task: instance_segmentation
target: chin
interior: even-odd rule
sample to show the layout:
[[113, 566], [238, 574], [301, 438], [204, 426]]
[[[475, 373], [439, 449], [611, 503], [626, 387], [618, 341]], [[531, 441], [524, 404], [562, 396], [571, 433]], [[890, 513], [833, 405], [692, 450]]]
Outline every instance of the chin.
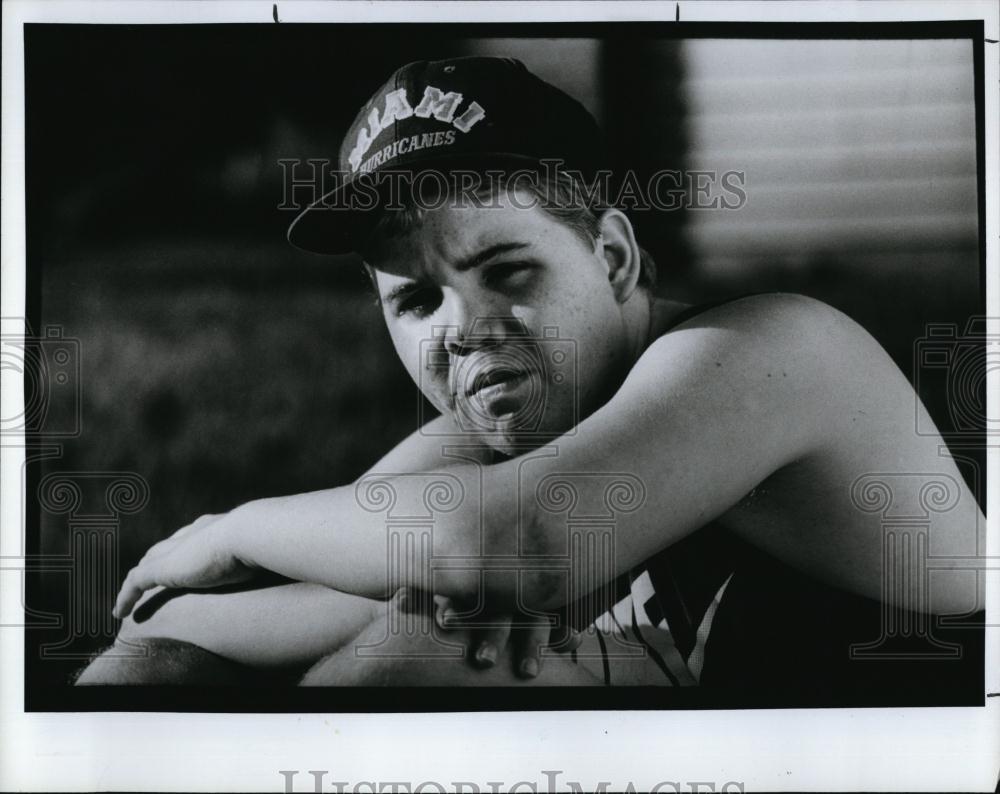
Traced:
[[551, 443], [572, 428], [572, 424], [564, 426], [538, 427], [531, 428], [495, 426], [488, 430], [484, 430], [479, 436], [481, 441], [495, 451], [508, 457], [516, 457]]
[[540, 438], [535, 434], [529, 434], [523, 437], [519, 437], [515, 435], [506, 435], [494, 434], [482, 438], [483, 442], [494, 451], [509, 458], [517, 457], [540, 447], [547, 443], [546, 439]]
[[574, 428], [578, 420], [574, 394], [543, 390], [539, 384], [527, 381], [507, 389], [497, 388], [486, 400], [470, 399], [458, 400], [451, 410], [457, 426], [477, 437], [480, 442], [506, 456], [516, 456], [550, 443]]

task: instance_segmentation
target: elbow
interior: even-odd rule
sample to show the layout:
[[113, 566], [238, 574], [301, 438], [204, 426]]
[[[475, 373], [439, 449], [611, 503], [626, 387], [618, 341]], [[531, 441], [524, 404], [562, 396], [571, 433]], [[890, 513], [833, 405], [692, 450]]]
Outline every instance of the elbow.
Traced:
[[518, 589], [516, 595], [518, 607], [529, 611], [542, 611], [560, 608], [573, 599], [572, 590], [576, 583], [572, 572], [582, 570], [578, 565], [587, 561], [574, 559], [574, 552], [580, 552], [570, 541], [565, 524], [557, 520], [558, 516], [541, 509], [537, 504], [533, 504], [521, 513], [524, 518], [518, 552], [519, 564]]
[[[534, 489], [512, 480], [518, 472], [510, 467], [501, 465], [484, 470], [481, 509], [454, 510], [439, 527], [434, 540], [434, 592], [470, 602], [483, 602], [495, 605], [505, 604], [528, 612], [558, 608], [570, 601], [572, 560], [565, 515], [545, 510], [538, 502]], [[461, 561], [461, 571], [448, 557]]]
[[520, 498], [516, 504], [510, 497], [520, 491], [522, 495], [530, 490], [505, 487], [488, 479], [484, 482], [482, 511], [469, 511], [464, 517], [453, 512], [434, 538], [433, 592], [471, 604], [484, 604], [494, 611], [509, 609], [528, 612], [555, 608], [567, 602], [570, 582], [565, 526], [561, 528], [563, 543], [552, 542], [561, 533], [551, 520], [559, 518], [539, 510], [535, 500]]

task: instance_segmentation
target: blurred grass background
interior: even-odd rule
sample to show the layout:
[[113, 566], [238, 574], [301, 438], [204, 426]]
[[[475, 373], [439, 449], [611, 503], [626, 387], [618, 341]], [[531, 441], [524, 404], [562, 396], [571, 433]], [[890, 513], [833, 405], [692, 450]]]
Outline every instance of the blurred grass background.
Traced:
[[[28, 270], [37, 290], [36, 329], [57, 325], [80, 343], [82, 434], [64, 442], [61, 456], [38, 464], [38, 477], [50, 472], [136, 472], [150, 484], [150, 504], [121, 520], [115, 571], [124, 573], [152, 543], [204, 513], [224, 511], [253, 498], [324, 488], [350, 481], [417, 426], [419, 395], [396, 360], [358, 263], [298, 252], [283, 241], [293, 214], [282, 210], [282, 158], [336, 157], [340, 134], [390, 70], [410, 60], [476, 53], [513, 55], [581, 100], [597, 116], [621, 162], [647, 174], [657, 168], [747, 169], [748, 206], [738, 213], [635, 213], [641, 239], [659, 260], [662, 293], [692, 303], [767, 289], [800, 292], [828, 301], [864, 324], [912, 379], [914, 345], [930, 322], [964, 324], [982, 310], [978, 256], [972, 63], [970, 42], [754, 42], [747, 59], [741, 42], [660, 39], [655, 27], [567, 31], [483, 29], [458, 37], [449, 27], [276, 26], [120, 27], [30, 25], [26, 33]], [[114, 595], [103, 586], [81, 591], [65, 575], [52, 573], [35, 578], [28, 600], [34, 609], [65, 618], [60, 626], [29, 632], [29, 656], [71, 634], [71, 656], [28, 667], [39, 686], [60, 685], [84, 655], [110, 642], [115, 626], [105, 619]], [[41, 512], [33, 549], [48, 557], [70, 553], [68, 517]], [[940, 426], [950, 425], [944, 387], [921, 394]], [[974, 482], [978, 453], [971, 453], [965, 474]], [[70, 407], [53, 404], [54, 421]]]
[[[83, 436], [68, 448], [84, 469], [139, 471], [152, 482], [169, 486], [153, 489], [153, 509], [166, 518], [164, 530], [194, 513], [221, 511], [252, 497], [320, 487], [348, 480], [408, 429], [407, 414], [415, 414], [416, 394], [401, 367], [397, 367], [378, 311], [368, 294], [294, 283], [261, 287], [238, 279], [192, 279], [169, 285], [87, 282], [68, 293], [59, 288], [43, 305], [81, 342]], [[177, 246], [166, 254], [209, 273], [220, 250]], [[409, 400], [413, 410], [399, 410]]]

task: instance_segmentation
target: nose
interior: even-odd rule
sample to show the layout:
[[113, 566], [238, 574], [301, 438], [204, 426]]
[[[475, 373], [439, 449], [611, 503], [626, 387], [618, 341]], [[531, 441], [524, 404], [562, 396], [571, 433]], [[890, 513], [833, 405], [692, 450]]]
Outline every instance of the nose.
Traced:
[[499, 344], [512, 335], [524, 335], [523, 323], [509, 315], [509, 307], [497, 305], [494, 301], [482, 300], [461, 296], [456, 292], [451, 291], [444, 296], [445, 322], [441, 329], [445, 351], [454, 356], [466, 356], [484, 347]]

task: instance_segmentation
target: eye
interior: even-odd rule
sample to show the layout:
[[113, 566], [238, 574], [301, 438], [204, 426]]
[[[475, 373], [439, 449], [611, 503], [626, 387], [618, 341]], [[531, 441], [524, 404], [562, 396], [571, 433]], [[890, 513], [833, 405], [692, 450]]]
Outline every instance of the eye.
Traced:
[[498, 263], [490, 267], [483, 278], [489, 286], [522, 286], [530, 280], [534, 268], [531, 263], [520, 261]]
[[437, 288], [427, 288], [421, 288], [409, 293], [400, 300], [396, 307], [397, 316], [409, 315], [420, 318], [431, 316], [441, 303], [441, 292]]

